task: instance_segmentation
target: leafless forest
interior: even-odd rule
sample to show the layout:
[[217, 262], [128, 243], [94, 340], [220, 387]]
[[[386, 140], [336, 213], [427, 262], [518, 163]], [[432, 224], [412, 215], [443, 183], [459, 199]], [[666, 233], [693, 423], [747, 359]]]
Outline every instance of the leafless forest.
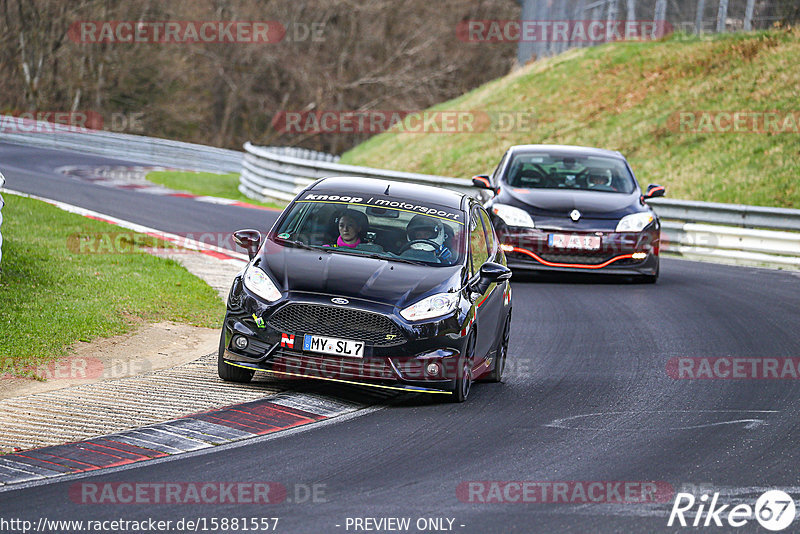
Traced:
[[[338, 153], [363, 140], [364, 134], [291, 135], [279, 133], [270, 123], [279, 110], [403, 110], [424, 108], [457, 95], [509, 71], [516, 55], [516, 44], [478, 44], [461, 42], [454, 31], [459, 21], [470, 19], [519, 19], [521, 10], [516, 0], [308, 0], [239, 1], [235, 0], [194, 0], [187, 2], [96, 0], [0, 0], [0, 14], [3, 30], [0, 34], [0, 111], [14, 113], [25, 111], [89, 111], [103, 115], [106, 128], [239, 149], [246, 139], [261, 144], [295, 145]], [[278, 21], [288, 30], [279, 43], [85, 43], [70, 37], [69, 28], [82, 21]], [[136, 117], [136, 125], [120, 123], [112, 124], [111, 115]]]

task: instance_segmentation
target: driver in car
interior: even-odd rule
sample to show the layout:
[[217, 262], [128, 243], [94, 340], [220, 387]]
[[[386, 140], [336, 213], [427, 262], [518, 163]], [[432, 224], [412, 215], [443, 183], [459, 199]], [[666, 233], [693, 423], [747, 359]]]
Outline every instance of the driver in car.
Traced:
[[613, 177], [612, 171], [609, 169], [602, 170], [604, 171], [590, 173], [588, 177], [588, 188], [607, 191], [617, 191], [612, 185]]
[[444, 224], [440, 221], [428, 216], [417, 214], [409, 222], [407, 226], [406, 233], [409, 244], [420, 240], [420, 247], [413, 245], [409, 248], [415, 248], [424, 249], [426, 243], [429, 247], [433, 247], [433, 251], [441, 263], [450, 263], [452, 256], [452, 252], [445, 244], [447, 239], [447, 235]]
[[361, 244], [369, 225], [366, 215], [356, 210], [347, 209], [339, 215], [338, 222], [339, 236], [336, 243], [328, 246], [335, 247], [339, 247], [356, 248]]

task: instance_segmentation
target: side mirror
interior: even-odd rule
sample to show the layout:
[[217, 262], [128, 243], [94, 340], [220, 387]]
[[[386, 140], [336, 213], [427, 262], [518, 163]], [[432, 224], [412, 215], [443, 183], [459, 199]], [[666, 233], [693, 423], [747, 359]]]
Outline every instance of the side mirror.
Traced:
[[642, 198], [647, 199], [659, 197], [664, 197], [666, 191], [664, 187], [657, 184], [650, 184]]
[[490, 180], [488, 175], [477, 175], [472, 177], [472, 185], [479, 188], [484, 189], [493, 190], [491, 185]]
[[510, 279], [512, 275], [512, 271], [504, 265], [492, 262], [486, 262], [481, 266], [480, 273], [480, 277], [478, 281], [474, 286], [475, 291], [482, 294], [486, 292], [486, 291], [492, 283], [496, 283]]
[[243, 229], [245, 230], [240, 230], [233, 233], [233, 241], [239, 246], [247, 250], [249, 258], [252, 260], [255, 256], [261, 244], [261, 234], [257, 230], [249, 229]]

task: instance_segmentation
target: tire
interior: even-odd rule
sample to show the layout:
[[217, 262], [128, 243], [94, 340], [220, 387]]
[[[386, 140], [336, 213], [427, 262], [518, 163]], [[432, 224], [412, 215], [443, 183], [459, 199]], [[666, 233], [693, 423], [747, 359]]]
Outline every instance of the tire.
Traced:
[[468, 348], [460, 362], [460, 369], [457, 376], [456, 383], [451, 391], [450, 402], [459, 403], [466, 401], [471, 390], [472, 380], [471, 364], [473, 357], [475, 342], [475, 336], [473, 335], [468, 343]]
[[255, 371], [227, 364], [224, 359], [225, 343], [225, 332], [223, 327], [221, 334], [219, 343], [218, 360], [218, 374], [221, 379], [229, 382], [246, 383], [251, 381]]
[[487, 382], [496, 383], [501, 383], [503, 380], [503, 373], [506, 365], [508, 349], [508, 345], [510, 336], [511, 312], [509, 312], [506, 319], [502, 335], [497, 352], [495, 364], [491, 372], [487, 375], [486, 380]]
[[659, 275], [660, 267], [660, 261], [656, 268], [655, 274], [651, 275], [640, 275], [637, 280], [641, 283], [646, 284], [655, 284], [658, 279]]

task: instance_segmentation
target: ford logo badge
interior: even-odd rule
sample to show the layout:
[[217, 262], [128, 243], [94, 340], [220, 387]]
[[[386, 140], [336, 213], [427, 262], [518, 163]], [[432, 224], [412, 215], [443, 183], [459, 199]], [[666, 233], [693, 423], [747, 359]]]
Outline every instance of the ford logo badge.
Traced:
[[331, 302], [335, 304], [344, 305], [349, 304], [349, 300], [348, 299], [340, 298], [333, 298], [332, 297]]

